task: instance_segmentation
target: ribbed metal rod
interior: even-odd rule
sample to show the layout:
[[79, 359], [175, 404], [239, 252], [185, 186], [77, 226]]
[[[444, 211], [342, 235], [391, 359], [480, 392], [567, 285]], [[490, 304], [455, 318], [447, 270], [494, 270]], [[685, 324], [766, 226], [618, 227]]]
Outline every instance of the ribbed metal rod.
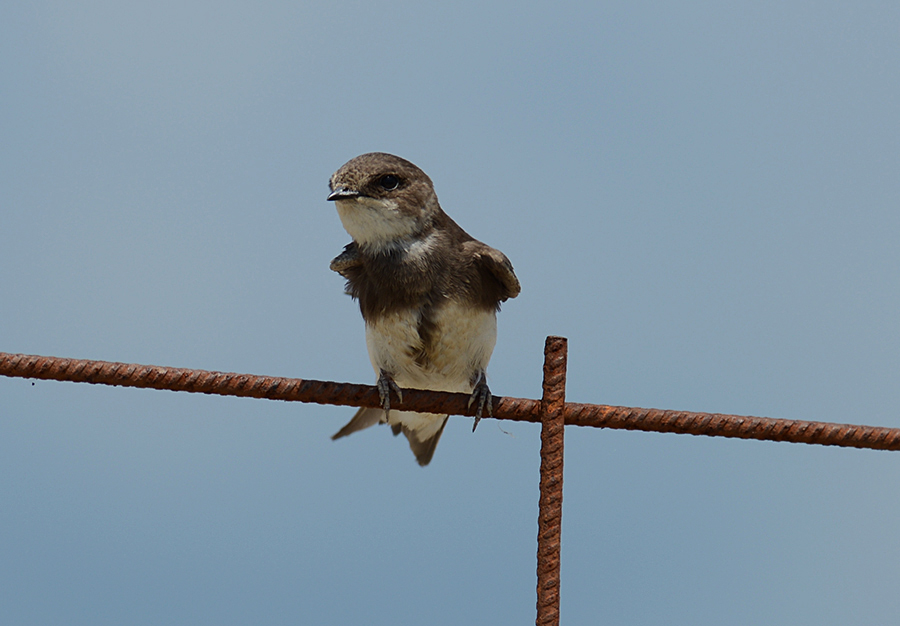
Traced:
[[543, 375], [543, 392], [541, 404], [541, 416], [542, 420], [539, 511], [538, 522], [536, 626], [558, 626], [560, 622], [560, 568], [562, 505], [563, 500], [564, 418], [567, 354], [567, 339], [551, 336], [546, 339]]
[[[5, 353], [0, 352], [0, 375], [16, 377], [123, 386], [336, 405], [378, 407], [380, 403], [375, 386], [134, 364]], [[567, 425], [713, 436], [900, 451], [900, 429], [835, 423], [573, 403], [566, 403], [563, 413]], [[403, 410], [463, 415], [471, 415], [467, 395], [415, 390], [403, 390]], [[530, 399], [494, 397], [492, 414], [495, 418], [519, 421], [540, 422], [540, 401]]]

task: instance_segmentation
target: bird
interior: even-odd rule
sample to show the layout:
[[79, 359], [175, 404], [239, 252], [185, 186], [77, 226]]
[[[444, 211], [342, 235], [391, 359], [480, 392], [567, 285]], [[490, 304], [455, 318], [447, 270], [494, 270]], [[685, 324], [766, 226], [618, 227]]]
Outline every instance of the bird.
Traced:
[[487, 383], [486, 371], [497, 337], [496, 315], [501, 303], [520, 294], [521, 286], [510, 261], [503, 253], [473, 238], [442, 210], [431, 179], [416, 165], [400, 157], [378, 151], [357, 156], [340, 167], [330, 178], [328, 201], [334, 202], [342, 225], [352, 239], [329, 267], [346, 279], [345, 292], [358, 302], [365, 325], [367, 350], [376, 375], [381, 408], [362, 408], [332, 437], [333, 441], [381, 422], [389, 424], [395, 436], [403, 432], [420, 467], [430, 463], [449, 416], [397, 410], [390, 400], [392, 392], [402, 406], [402, 388], [470, 393], [469, 407], [475, 406], [474, 430], [486, 410], [490, 416], [492, 395]]

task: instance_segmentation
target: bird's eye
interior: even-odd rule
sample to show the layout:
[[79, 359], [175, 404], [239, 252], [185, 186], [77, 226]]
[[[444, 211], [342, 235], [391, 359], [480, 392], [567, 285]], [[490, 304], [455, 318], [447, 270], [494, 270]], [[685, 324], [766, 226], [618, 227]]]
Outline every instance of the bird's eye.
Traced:
[[377, 181], [380, 187], [388, 191], [397, 189], [400, 184], [400, 180], [397, 176], [390, 174], [383, 176]]

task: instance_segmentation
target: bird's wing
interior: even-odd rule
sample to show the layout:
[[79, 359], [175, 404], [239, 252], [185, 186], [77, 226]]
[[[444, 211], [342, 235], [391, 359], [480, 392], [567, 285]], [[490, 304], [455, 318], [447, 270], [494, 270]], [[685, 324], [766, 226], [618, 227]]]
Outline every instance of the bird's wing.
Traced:
[[516, 297], [521, 291], [520, 284], [514, 272], [513, 266], [507, 257], [501, 252], [479, 241], [468, 241], [465, 245], [470, 248], [479, 263], [499, 281], [503, 289], [502, 300]]
[[359, 266], [362, 262], [358, 254], [358, 247], [355, 241], [346, 245], [342, 253], [333, 259], [330, 264], [330, 269], [340, 274], [345, 278], [349, 278], [348, 271], [352, 268]]

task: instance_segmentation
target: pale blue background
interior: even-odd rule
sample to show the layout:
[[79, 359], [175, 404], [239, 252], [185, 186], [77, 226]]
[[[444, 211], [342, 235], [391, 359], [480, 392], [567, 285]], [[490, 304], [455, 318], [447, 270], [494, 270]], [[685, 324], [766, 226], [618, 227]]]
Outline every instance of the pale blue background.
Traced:
[[[0, 351], [372, 383], [360, 315], [327, 264], [348, 240], [326, 195], [329, 174], [358, 153], [380, 149], [407, 157], [432, 176], [443, 206], [465, 229], [511, 257], [525, 290], [504, 307], [490, 381], [496, 394], [538, 398], [544, 336], [558, 333], [570, 339], [569, 398], [574, 401], [900, 426], [900, 3], [892, 2], [497, 3], [331, 2], [313, 3], [154, 2], [4, 3], [0, 15]], [[419, 469], [405, 443], [380, 427], [335, 443], [328, 440], [353, 409], [0, 378], [0, 624], [528, 624], [534, 619], [539, 427], [486, 420], [473, 436], [468, 418], [451, 419], [431, 467]], [[562, 613], [564, 624], [893, 624], [900, 614], [900, 457], [896, 453], [570, 428], [566, 440]]]

